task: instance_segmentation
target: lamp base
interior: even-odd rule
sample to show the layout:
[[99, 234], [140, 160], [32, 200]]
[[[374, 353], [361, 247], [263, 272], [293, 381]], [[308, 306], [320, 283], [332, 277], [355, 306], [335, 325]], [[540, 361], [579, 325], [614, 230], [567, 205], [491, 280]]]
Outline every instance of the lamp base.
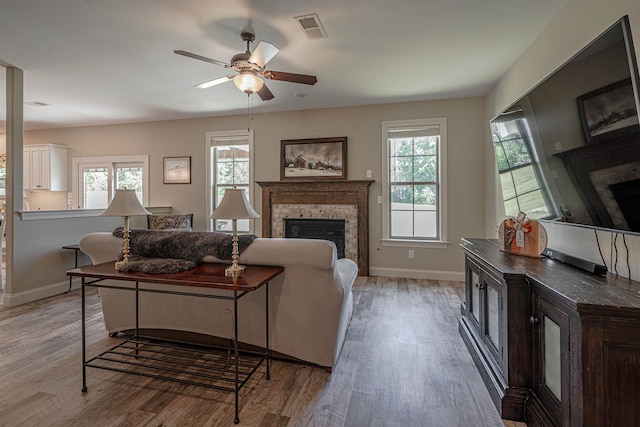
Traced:
[[232, 265], [226, 268], [225, 271], [225, 276], [228, 277], [236, 277], [241, 276], [246, 268], [245, 266], [236, 264], [232, 264]]
[[121, 266], [125, 265], [129, 262], [122, 260], [124, 261], [119, 261], [115, 262], [115, 269], [119, 270]]

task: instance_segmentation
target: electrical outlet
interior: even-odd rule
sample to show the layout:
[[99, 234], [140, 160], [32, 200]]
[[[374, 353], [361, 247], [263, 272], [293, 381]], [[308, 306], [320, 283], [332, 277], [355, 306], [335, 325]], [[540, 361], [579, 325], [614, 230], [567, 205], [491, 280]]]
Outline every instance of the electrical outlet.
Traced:
[[414, 250], [409, 250], [408, 253], [408, 257], [411, 259], [415, 258], [414, 257]]
[[372, 170], [367, 170], [366, 172], [366, 176], [367, 178], [371, 178], [372, 176]]
[[382, 201], [382, 196], [377, 196], [377, 198], [378, 204], [382, 204], [383, 200]]

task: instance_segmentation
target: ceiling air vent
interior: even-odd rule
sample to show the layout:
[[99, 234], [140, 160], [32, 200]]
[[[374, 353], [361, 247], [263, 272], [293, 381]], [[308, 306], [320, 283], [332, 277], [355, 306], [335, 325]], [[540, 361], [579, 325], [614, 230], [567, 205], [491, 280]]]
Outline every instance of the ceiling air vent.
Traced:
[[318, 16], [315, 12], [314, 14], [310, 14], [296, 17], [294, 18], [298, 23], [302, 29], [308, 39], [312, 40], [317, 39], [327, 38], [327, 34], [320, 21]]

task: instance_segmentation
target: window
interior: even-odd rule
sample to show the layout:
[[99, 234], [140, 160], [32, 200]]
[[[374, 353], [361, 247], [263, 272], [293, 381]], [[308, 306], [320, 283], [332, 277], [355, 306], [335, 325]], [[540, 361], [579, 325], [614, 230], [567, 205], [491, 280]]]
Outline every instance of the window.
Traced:
[[549, 218], [553, 215], [547, 192], [539, 173], [535, 155], [531, 147], [530, 132], [525, 118], [520, 110], [515, 110], [504, 114], [502, 118], [492, 121], [492, 135], [506, 215], [516, 217], [520, 212], [524, 212], [533, 218]]
[[[208, 155], [207, 160], [207, 179], [208, 185], [207, 200], [208, 212], [213, 212], [214, 208], [218, 206], [227, 188], [237, 188], [246, 190], [248, 199], [252, 202], [253, 196], [251, 190], [253, 163], [252, 151], [253, 141], [252, 131], [239, 131], [235, 132], [207, 132]], [[224, 231], [232, 231], [232, 220], [211, 220], [209, 224], [209, 230]], [[237, 220], [237, 232], [249, 233], [253, 229], [251, 219]]]
[[135, 189], [137, 195], [143, 205], [148, 207], [148, 156], [119, 156], [115, 157], [73, 158], [73, 167], [73, 205], [80, 209], [105, 209], [113, 197], [115, 189]]
[[446, 243], [446, 119], [430, 119], [383, 122], [383, 148], [386, 161], [383, 190], [383, 237], [389, 245], [393, 241], [400, 241], [403, 245], [410, 242]]

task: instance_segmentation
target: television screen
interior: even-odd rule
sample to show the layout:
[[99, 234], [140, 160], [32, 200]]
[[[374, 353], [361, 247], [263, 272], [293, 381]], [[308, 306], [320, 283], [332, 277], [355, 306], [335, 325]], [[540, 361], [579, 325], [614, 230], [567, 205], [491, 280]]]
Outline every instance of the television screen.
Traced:
[[638, 88], [638, 72], [628, 19], [624, 17], [522, 98], [490, 122], [506, 213], [512, 217], [523, 211], [532, 219], [543, 219], [635, 233], [640, 233], [640, 136]]

